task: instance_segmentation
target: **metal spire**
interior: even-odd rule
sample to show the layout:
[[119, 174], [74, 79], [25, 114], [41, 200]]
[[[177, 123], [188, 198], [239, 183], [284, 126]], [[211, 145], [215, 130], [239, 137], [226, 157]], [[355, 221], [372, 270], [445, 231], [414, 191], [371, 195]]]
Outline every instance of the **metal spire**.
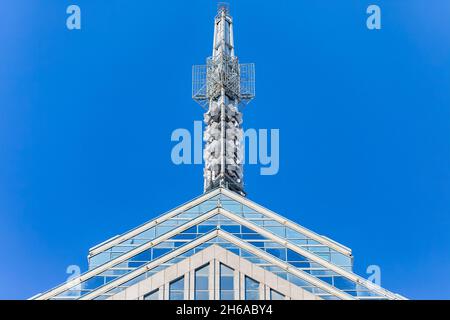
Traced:
[[227, 4], [219, 3], [218, 13], [215, 19], [215, 25], [212, 57], [207, 59], [207, 65], [193, 66], [193, 99], [207, 110], [204, 116], [206, 127], [204, 134], [205, 147], [204, 154], [205, 165], [204, 172], [204, 188], [205, 192], [221, 186], [244, 195], [243, 172], [243, 138], [241, 106], [250, 102], [255, 97], [254, 64], [239, 64], [238, 59], [235, 55], [233, 27], [233, 21]]

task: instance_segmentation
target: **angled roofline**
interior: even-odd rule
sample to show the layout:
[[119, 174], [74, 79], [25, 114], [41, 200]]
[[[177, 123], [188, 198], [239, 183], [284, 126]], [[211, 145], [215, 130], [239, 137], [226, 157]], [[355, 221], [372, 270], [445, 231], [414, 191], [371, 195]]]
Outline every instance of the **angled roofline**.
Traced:
[[309, 251], [298, 246], [287, 240], [276, 235], [253, 223], [230, 212], [222, 208], [221, 209], [221, 214], [238, 223], [254, 230], [260, 234], [281, 245], [302, 255], [315, 262], [353, 281], [358, 284], [363, 285], [377, 292], [384, 296], [387, 296], [393, 299], [398, 299], [399, 295], [391, 292], [381, 287], [376, 285], [371, 282], [352, 272], [350, 272], [332, 263]]
[[204, 202], [220, 194], [220, 189], [216, 189], [195, 198], [167, 212], [162, 214], [151, 220], [127, 232], [120, 235], [117, 235], [89, 249], [89, 257], [93, 256], [106, 250], [126, 240], [127, 240], [140, 233], [183, 212]]
[[250, 200], [236, 193], [224, 188], [217, 188], [194, 199], [170, 211], [165, 213], [150, 221], [121, 235], [118, 235], [90, 249], [88, 257], [91, 257], [127, 240], [138, 234], [163, 222], [220, 194], [222, 194], [262, 214], [267, 216], [284, 225], [304, 234], [312, 239], [330, 247], [335, 250], [347, 256], [352, 257], [351, 249], [327, 237], [318, 234], [289, 220], [278, 214]]
[[331, 294], [345, 300], [356, 300], [354, 297], [303, 271], [291, 266], [256, 247], [251, 245], [224, 231], [219, 229], [206, 234], [187, 244], [155, 260], [150, 262], [143, 266], [121, 277], [114, 280], [86, 295], [80, 298], [80, 300], [91, 300], [108, 291], [134, 278], [175, 257], [204, 243], [217, 237], [220, 237], [258, 256], [263, 259], [268, 261], [289, 272]]
[[215, 208], [210, 211], [205, 213], [190, 221], [164, 234], [157, 238], [95, 268], [90, 270], [76, 278], [44, 293], [35, 299], [42, 300], [47, 299], [57, 295], [86, 280], [107, 270], [115, 265], [124, 261], [160, 243], [165, 241], [182, 232], [218, 214], [221, 214], [230, 219], [240, 224], [250, 228], [271, 240], [284, 246], [335, 272], [359, 284], [368, 286], [371, 289], [385, 296], [395, 299], [399, 299], [399, 296], [385, 289], [371, 283], [357, 275], [339, 267], [312, 253], [284, 239], [237, 215], [222, 208]]
[[230, 198], [243, 204], [259, 212], [272, 218], [278, 222], [282, 224], [300, 232], [317, 241], [329, 246], [339, 252], [348, 256], [352, 255], [351, 249], [325, 236], [320, 235], [280, 215], [240, 195], [222, 187], [221, 192]]
[[[313, 297], [317, 300], [323, 300], [322, 295], [313, 293], [281, 277], [275, 273], [264, 268], [248, 260], [248, 258], [240, 256], [226, 248], [214, 243], [209, 246], [178, 262], [168, 267], [169, 268], [176, 268], [190, 258], [188, 273], [193, 270], [197, 270], [215, 261], [243, 274], [260, 282], [271, 289], [279, 292], [292, 300], [297, 300], [292, 293], [292, 291], [289, 287], [294, 288], [303, 294], [305, 293]], [[154, 274], [129, 286], [122, 291], [113, 294], [106, 300], [124, 300], [120, 295], [126, 294], [126, 299], [132, 299], [136, 297], [129, 298], [126, 292], [130, 289], [140, 287], [142, 283], [151, 281], [152, 278], [156, 278], [161, 274], [167, 272], [167, 267]], [[266, 280], [261, 280], [261, 276], [254, 277], [255, 270], [258, 273], [264, 273], [265, 277], [269, 274], [277, 279], [278, 287], [268, 284]], [[167, 284], [181, 276], [180, 272], [171, 275], [167, 278], [165, 274], [164, 282]], [[154, 285], [153, 282], [151, 286], [146, 288], [149, 293], [160, 289], [160, 284]], [[252, 273], [241, 266], [243, 260], [251, 265]], [[285, 282], [290, 284], [284, 288], [280, 287], [280, 282]], [[189, 289], [191, 296], [195, 289], [195, 285]], [[138, 300], [142, 295], [142, 290], [137, 296]], [[198, 258], [202, 255], [202, 259]], [[213, 293], [218, 290], [216, 288]]]
[[158, 244], [167, 240], [181, 232], [182, 232], [199, 223], [214, 216], [219, 213], [219, 208], [214, 208], [213, 210], [209, 211], [194, 219], [170, 231], [151, 241], [141, 245], [125, 253], [124, 254], [82, 274], [78, 277], [45, 292], [34, 299], [39, 300], [44, 300], [57, 295], [81, 283], [86, 280], [107, 270], [115, 265], [124, 261]]

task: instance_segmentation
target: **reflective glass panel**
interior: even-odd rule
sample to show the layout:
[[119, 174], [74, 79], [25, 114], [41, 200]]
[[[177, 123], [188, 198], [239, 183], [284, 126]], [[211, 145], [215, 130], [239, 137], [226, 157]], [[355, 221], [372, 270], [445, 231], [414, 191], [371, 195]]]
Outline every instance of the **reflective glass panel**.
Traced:
[[184, 298], [184, 276], [170, 283], [169, 288], [169, 300], [183, 300]]
[[220, 299], [223, 300], [234, 300], [234, 270], [230, 268], [223, 264], [220, 264]]
[[148, 294], [144, 296], [144, 300], [159, 300], [159, 290], [155, 290], [153, 291]]
[[245, 279], [245, 299], [248, 300], [259, 300], [260, 298], [259, 291], [260, 283], [255, 280], [251, 278], [246, 276]]
[[208, 300], [209, 298], [209, 264], [200, 268], [195, 271], [195, 300]]

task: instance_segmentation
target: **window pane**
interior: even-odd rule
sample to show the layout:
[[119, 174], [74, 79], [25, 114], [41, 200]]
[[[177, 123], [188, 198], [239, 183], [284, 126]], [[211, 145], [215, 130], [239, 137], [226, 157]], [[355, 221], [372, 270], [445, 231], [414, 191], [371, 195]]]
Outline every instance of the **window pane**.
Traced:
[[152, 249], [153, 253], [153, 259], [155, 259], [171, 251], [170, 249], [158, 249], [154, 248]]
[[184, 277], [181, 278], [171, 283], [170, 288], [172, 290], [184, 290]]
[[234, 291], [221, 291], [220, 296], [220, 300], [234, 300]]
[[195, 300], [209, 300], [209, 292], [207, 291], [199, 291], [195, 293]]
[[201, 233], [206, 233], [212, 230], [216, 229], [216, 226], [212, 225], [199, 225], [198, 228], [198, 232]]
[[220, 267], [220, 272], [221, 276], [223, 275], [234, 276], [234, 270], [230, 268], [225, 265], [221, 264]]
[[184, 300], [184, 292], [180, 292], [176, 291], [178, 292], [171, 292], [170, 295], [169, 299], [172, 300]]
[[305, 257], [292, 250], [288, 249], [287, 252], [287, 257], [288, 261], [308, 261]]
[[265, 250], [269, 253], [282, 260], [286, 260], [286, 249], [283, 249], [274, 248], [270, 249]]
[[199, 275], [208, 276], [209, 274], [209, 265], [207, 265], [203, 267], [196, 270], [196, 274]]
[[356, 286], [356, 284], [350, 280], [345, 278], [341, 276], [335, 276], [334, 279], [334, 286], [342, 290], [354, 290]]
[[157, 237], [166, 233], [172, 229], [173, 229], [173, 227], [157, 226], [156, 229], [156, 235]]
[[183, 300], [184, 298], [184, 277], [182, 277], [178, 279], [169, 284], [169, 299], [172, 300]]
[[223, 300], [233, 300], [234, 298], [234, 270], [222, 264], [220, 264], [220, 299]]
[[246, 294], [246, 300], [259, 300], [259, 292], [255, 291], [247, 291]]
[[256, 281], [248, 277], [246, 277], [246, 290], [258, 290], [259, 288], [259, 283]]
[[159, 292], [160, 291], [156, 290], [144, 296], [144, 300], [159, 300]]
[[259, 282], [258, 282], [251, 278], [247, 277], [245, 277], [245, 299], [248, 300], [259, 300]]
[[208, 277], [202, 276], [200, 277], [196, 277], [195, 284], [195, 290], [208, 290]]
[[276, 291], [271, 289], [270, 292], [270, 299], [273, 300], [284, 300], [285, 298], [286, 297], [282, 294]]
[[195, 300], [208, 300], [209, 298], [209, 265], [207, 265], [200, 268], [195, 271], [195, 282], [194, 286], [195, 290]]
[[268, 227], [270, 226], [266, 227], [267, 230], [275, 234], [276, 235], [283, 237], [285, 237], [285, 227]]
[[225, 276], [221, 276], [220, 281], [220, 286], [221, 290], [233, 290], [234, 288], [234, 281], [233, 277]]

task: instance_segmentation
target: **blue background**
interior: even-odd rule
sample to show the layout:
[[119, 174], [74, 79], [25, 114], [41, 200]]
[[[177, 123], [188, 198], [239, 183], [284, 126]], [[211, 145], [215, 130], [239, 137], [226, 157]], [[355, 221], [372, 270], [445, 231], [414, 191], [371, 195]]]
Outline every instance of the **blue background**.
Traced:
[[[411, 298], [450, 298], [450, 6], [447, 0], [230, 1], [235, 23], [237, 53], [242, 62], [255, 62], [257, 70], [257, 98], [245, 111], [245, 128], [279, 128], [281, 137], [280, 172], [275, 176], [259, 176], [259, 166], [247, 166], [245, 182], [249, 198], [353, 249], [357, 273], [365, 276], [366, 267], [375, 264], [382, 268], [382, 286]], [[202, 165], [175, 166], [171, 161], [171, 132], [178, 127], [193, 130], [193, 121], [202, 119], [202, 109], [191, 100], [191, 64], [202, 64], [211, 51], [216, 1], [151, 1], [99, 0], [54, 1], [0, 0], [0, 7], [0, 258], [0, 299], [27, 298], [61, 283], [67, 278], [66, 267], [75, 264], [85, 269], [87, 251], [92, 246], [136, 226], [202, 193]], [[382, 7], [382, 31], [369, 31], [366, 27], [366, 7], [374, 2]], [[82, 31], [69, 31], [66, 27], [66, 7], [74, 2], [82, 8]]]

